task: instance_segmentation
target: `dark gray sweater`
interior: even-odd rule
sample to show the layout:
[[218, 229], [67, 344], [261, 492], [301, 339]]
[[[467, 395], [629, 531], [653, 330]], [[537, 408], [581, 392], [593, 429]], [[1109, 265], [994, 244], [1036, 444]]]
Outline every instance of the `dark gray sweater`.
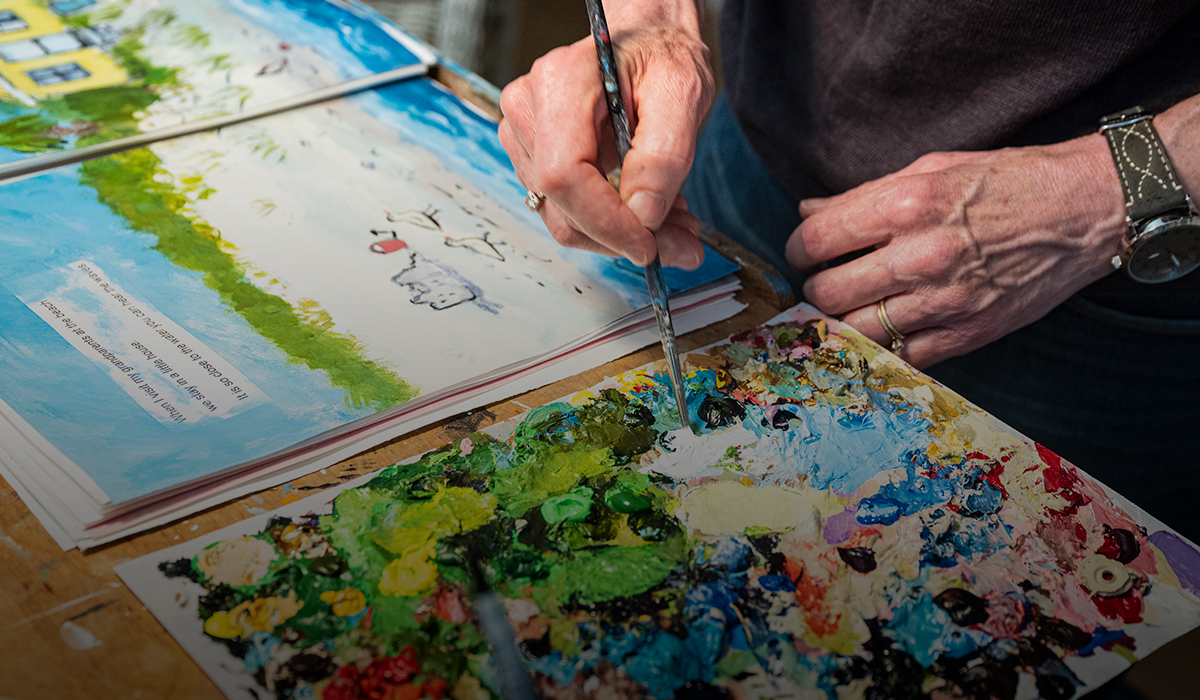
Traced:
[[[1102, 116], [1139, 103], [1155, 113], [1200, 92], [1200, 0], [726, 0], [720, 29], [727, 95], [746, 135], [780, 183], [797, 198], [837, 193], [897, 170], [930, 151], [971, 150], [1057, 142], [1095, 131]], [[1115, 308], [1173, 317], [1200, 317], [1200, 272], [1166, 285], [1138, 285], [1123, 275], [1110, 275], [1085, 291], [1085, 296]]]

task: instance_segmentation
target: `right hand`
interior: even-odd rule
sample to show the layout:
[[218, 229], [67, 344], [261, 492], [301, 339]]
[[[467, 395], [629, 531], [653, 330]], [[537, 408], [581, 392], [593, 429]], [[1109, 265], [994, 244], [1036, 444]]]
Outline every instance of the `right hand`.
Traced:
[[603, 92], [595, 47], [590, 37], [547, 54], [536, 62], [529, 73], [506, 86], [500, 102], [504, 116], [498, 133], [523, 185], [547, 196], [538, 212], [556, 241], [564, 245], [626, 258], [643, 267], [659, 255], [661, 263], [694, 270], [703, 260], [703, 247], [697, 237], [699, 224], [678, 192], [692, 164], [698, 129], [714, 95], [707, 48], [700, 39], [698, 18], [672, 19], [648, 25], [644, 0], [628, 6], [641, 17], [622, 17], [618, 9], [610, 15], [611, 34], [633, 136], [632, 147], [624, 160], [619, 194], [604, 175], [618, 166], [615, 142]]

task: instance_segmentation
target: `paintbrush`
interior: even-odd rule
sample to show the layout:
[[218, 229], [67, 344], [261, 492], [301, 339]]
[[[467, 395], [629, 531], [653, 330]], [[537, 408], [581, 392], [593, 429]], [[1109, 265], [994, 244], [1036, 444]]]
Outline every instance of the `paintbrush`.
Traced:
[[[586, 0], [591, 31], [596, 47], [599, 65], [607, 103], [616, 139], [619, 161], [622, 165], [631, 146], [631, 137], [628, 117], [620, 90], [617, 69], [603, 8], [600, 0]], [[682, 427], [691, 430], [683, 378], [661, 265], [656, 252], [655, 259], [643, 268], [659, 329], [671, 383]]]
[[525, 667], [506, 613], [502, 605], [488, 584], [474, 554], [469, 551], [464, 556], [464, 568], [470, 576], [475, 587], [473, 605], [476, 622], [492, 650], [501, 684], [501, 695], [504, 700], [536, 700], [537, 696]]

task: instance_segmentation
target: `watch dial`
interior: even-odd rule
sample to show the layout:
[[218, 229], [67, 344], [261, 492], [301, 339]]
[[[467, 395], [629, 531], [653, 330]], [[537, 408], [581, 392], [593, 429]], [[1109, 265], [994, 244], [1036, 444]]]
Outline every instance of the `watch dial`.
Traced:
[[1128, 272], [1136, 280], [1148, 283], [1167, 282], [1178, 278], [1200, 266], [1200, 225], [1192, 224], [1183, 224], [1166, 228], [1153, 234], [1134, 251], [1128, 262]]

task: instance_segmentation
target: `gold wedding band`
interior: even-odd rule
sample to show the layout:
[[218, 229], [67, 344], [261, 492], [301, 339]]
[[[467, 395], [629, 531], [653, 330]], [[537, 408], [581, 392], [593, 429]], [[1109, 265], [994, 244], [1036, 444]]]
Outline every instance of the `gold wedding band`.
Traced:
[[891, 340], [890, 348], [893, 352], [897, 352], [903, 348], [905, 336], [899, 332], [891, 322], [885, 307], [886, 299], [878, 301], [877, 308], [877, 314], [883, 328]]
[[524, 199], [524, 203], [528, 210], [533, 213], [537, 213], [546, 197], [543, 193], [531, 190], [528, 190]]

